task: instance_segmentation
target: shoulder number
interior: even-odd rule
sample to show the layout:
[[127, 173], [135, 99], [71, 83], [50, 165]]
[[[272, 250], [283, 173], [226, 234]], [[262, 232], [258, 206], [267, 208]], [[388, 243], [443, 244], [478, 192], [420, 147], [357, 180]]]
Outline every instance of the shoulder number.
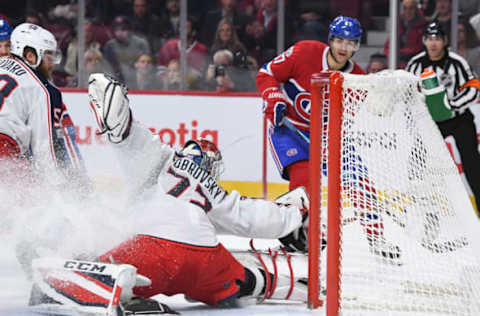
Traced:
[[275, 58], [273, 59], [273, 63], [276, 64], [284, 62], [288, 57], [290, 57], [293, 52], [294, 46], [291, 46], [291, 47]]
[[12, 92], [18, 85], [17, 81], [13, 78], [8, 75], [4, 74], [3, 74], [1, 75], [0, 76], [0, 111], [2, 108], [5, 100]]

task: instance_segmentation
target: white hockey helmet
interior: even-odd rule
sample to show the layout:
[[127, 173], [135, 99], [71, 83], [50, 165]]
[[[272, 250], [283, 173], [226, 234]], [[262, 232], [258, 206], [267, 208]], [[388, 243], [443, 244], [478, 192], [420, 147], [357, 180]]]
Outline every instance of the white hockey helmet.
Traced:
[[57, 42], [53, 34], [47, 30], [37, 25], [29, 23], [22, 23], [14, 29], [11, 35], [11, 53], [23, 58], [23, 55], [25, 47], [30, 47], [35, 50], [37, 57], [37, 61], [35, 65], [30, 65], [34, 68], [37, 68], [40, 64], [43, 58], [49, 57], [54, 64], [60, 64], [62, 56], [61, 53], [57, 48]]

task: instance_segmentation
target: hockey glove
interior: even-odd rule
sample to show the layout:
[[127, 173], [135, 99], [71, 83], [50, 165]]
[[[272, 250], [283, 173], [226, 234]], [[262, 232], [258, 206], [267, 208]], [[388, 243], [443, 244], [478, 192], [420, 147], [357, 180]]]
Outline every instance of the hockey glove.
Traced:
[[291, 205], [295, 206], [299, 208], [303, 215], [302, 220], [302, 225], [289, 234], [279, 239], [279, 240], [288, 252], [307, 252], [308, 250], [307, 233], [308, 235], [308, 219], [309, 197], [304, 187], [298, 187], [278, 197], [275, 202], [282, 205]]
[[112, 143], [118, 143], [122, 141], [128, 136], [131, 124], [131, 114], [129, 106], [129, 101], [127, 97], [127, 88], [122, 84], [111, 77], [100, 73], [90, 75], [89, 80], [88, 93], [90, 101], [91, 107], [94, 112], [101, 134], [106, 133]]
[[284, 95], [279, 88], [273, 87], [265, 90], [262, 95], [263, 103], [263, 110], [264, 114], [271, 124], [275, 126], [280, 126], [286, 113], [287, 105], [287, 101]]
[[287, 235], [279, 239], [280, 242], [284, 247], [287, 252], [308, 252], [308, 213], [304, 213], [302, 221], [302, 225]]

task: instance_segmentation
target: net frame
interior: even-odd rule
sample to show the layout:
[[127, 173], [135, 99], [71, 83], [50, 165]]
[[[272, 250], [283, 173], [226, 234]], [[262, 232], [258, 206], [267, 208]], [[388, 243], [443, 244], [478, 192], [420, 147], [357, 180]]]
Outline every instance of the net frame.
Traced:
[[[311, 94], [310, 157], [309, 167], [310, 172], [311, 207], [309, 221], [309, 283], [308, 304], [309, 308], [316, 308], [323, 305], [325, 300], [322, 296], [321, 289], [321, 274], [326, 274], [326, 312], [327, 316], [339, 315], [340, 307], [340, 285], [342, 281], [340, 277], [341, 240], [342, 218], [340, 213], [342, 200], [341, 185], [341, 172], [342, 120], [344, 91], [343, 86], [346, 75], [337, 72], [317, 74], [313, 75], [311, 81]], [[322, 164], [328, 162], [328, 242], [326, 260], [326, 273], [321, 271], [321, 228], [322, 188]], [[389, 79], [386, 75], [386, 84], [402, 84], [401, 73], [397, 73], [398, 78]], [[326, 129], [323, 123], [328, 120], [327, 137], [322, 136]], [[363, 83], [360, 79], [355, 82], [362, 87]], [[478, 245], [474, 245], [474, 249], [479, 249]], [[468, 225], [470, 230], [474, 226]]]

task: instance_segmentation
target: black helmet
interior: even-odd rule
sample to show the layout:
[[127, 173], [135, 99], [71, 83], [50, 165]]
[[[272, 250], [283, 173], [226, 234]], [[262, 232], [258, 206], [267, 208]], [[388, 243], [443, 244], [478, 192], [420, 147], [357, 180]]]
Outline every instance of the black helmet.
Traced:
[[445, 39], [447, 38], [445, 33], [441, 25], [438, 21], [432, 21], [431, 23], [427, 24], [427, 25], [424, 32], [424, 37], [431, 36], [429, 35], [441, 36]]

